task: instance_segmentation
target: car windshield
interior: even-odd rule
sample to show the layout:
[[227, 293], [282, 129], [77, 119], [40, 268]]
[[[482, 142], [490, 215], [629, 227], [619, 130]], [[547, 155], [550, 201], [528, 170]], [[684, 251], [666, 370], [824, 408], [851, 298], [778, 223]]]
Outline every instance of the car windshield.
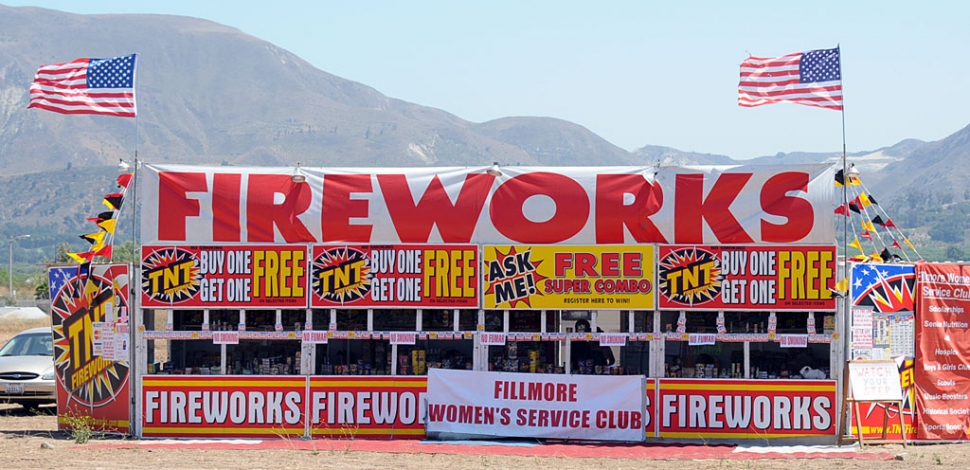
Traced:
[[0, 349], [0, 357], [7, 356], [53, 356], [52, 337], [50, 333], [37, 333], [35, 334], [21, 334], [16, 336]]

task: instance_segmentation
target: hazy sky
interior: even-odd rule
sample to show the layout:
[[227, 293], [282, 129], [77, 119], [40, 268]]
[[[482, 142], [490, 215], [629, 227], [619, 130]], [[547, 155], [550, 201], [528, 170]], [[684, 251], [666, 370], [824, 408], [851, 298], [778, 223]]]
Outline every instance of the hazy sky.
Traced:
[[525, 1], [521, 0], [457, 1], [325, 1], [108, 0], [20, 1], [0, 0], [10, 6], [30, 5], [77, 13], [148, 13], [193, 16], [231, 26], [290, 51], [324, 71], [371, 86], [387, 96], [447, 111], [474, 123], [510, 116], [548, 116], [580, 124], [618, 146], [631, 151], [645, 145], [664, 145], [686, 151], [721, 154], [741, 159], [792, 151], [838, 152], [842, 151], [842, 113], [786, 103], [743, 109], [736, 104], [740, 62], [749, 55], [769, 56], [841, 46], [845, 110], [844, 123], [848, 152], [871, 150], [892, 145], [904, 139], [940, 140], [970, 124], [970, 91], [967, 86], [970, 64], [970, 2], [824, 1], [805, 2], [673, 1]]

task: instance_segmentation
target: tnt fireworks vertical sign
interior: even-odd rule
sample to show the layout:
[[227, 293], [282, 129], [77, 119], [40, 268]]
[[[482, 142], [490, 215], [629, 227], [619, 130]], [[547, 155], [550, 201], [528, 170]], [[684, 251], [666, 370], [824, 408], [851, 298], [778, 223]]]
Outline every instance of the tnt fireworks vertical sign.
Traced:
[[[71, 429], [76, 423], [84, 422], [93, 429], [100, 431], [128, 433], [129, 427], [130, 365], [123, 353], [128, 350], [129, 274], [127, 264], [83, 267], [55, 267], [49, 269], [49, 283], [51, 290], [51, 304], [59, 429]], [[104, 351], [113, 351], [109, 356]]]
[[[898, 406], [888, 403], [859, 403], [862, 423], [853, 423], [852, 434], [862, 432], [866, 438], [879, 438], [885, 430], [889, 439], [894, 439], [904, 432], [906, 439], [914, 440], [917, 436], [915, 371], [916, 367], [914, 357], [916, 322], [914, 312], [915, 307], [916, 277], [914, 265], [871, 263], [852, 265], [851, 297], [853, 318], [852, 332], [854, 345], [860, 343], [857, 333], [867, 339], [869, 344], [866, 348], [853, 348], [851, 358], [856, 359], [896, 359], [902, 392], [902, 411]], [[899, 428], [898, 413], [903, 413], [904, 431]], [[890, 418], [884, 423], [883, 417], [887, 411]], [[854, 322], [862, 318], [866, 322], [862, 324]]]

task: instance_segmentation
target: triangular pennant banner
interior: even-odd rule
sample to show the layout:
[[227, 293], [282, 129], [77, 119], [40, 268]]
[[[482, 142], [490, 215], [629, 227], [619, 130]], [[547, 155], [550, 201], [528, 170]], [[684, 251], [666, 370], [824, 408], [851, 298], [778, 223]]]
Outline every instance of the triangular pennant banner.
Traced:
[[89, 276], [85, 285], [84, 292], [86, 296], [91, 296], [98, 292], [98, 286]]
[[132, 179], [133, 173], [120, 174], [116, 181], [119, 186], [127, 189]]
[[863, 250], [857, 237], [853, 242], [849, 243], [849, 246], [851, 246], [857, 249], [862, 252]]
[[98, 222], [97, 225], [102, 228], [109, 233], [114, 234], [117, 220], [104, 220]]
[[861, 212], [858, 205], [857, 205], [853, 202], [849, 202], [848, 204], [848, 208], [853, 212], [862, 214], [861, 213]]
[[904, 238], [904, 243], [908, 246], [913, 250], [916, 251], [916, 250], [913, 244], [906, 238]]
[[868, 197], [865, 193], [860, 193], [859, 198], [860, 201], [863, 207], [867, 207], [871, 205], [870, 201]]
[[120, 193], [112, 193], [104, 196], [103, 204], [110, 208], [114, 210], [120, 210], [123, 203], [124, 195]]
[[93, 259], [94, 253], [93, 251], [86, 251], [88, 252], [76, 253], [67, 253], [67, 255], [79, 263], [82, 263], [86, 261], [89, 262]]
[[107, 232], [101, 231], [96, 233], [86, 234], [78, 237], [88, 242], [93, 245], [94, 245], [102, 242], [106, 233]]
[[848, 277], [844, 277], [842, 280], [838, 281], [837, 285], [836, 286], [836, 290], [841, 293], [847, 293], [849, 286], [849, 282]]
[[97, 215], [99, 216], [87, 218], [85, 219], [97, 223], [105, 220], [109, 220], [114, 218], [114, 211], [105, 211], [107, 212], [102, 212]]
[[91, 251], [95, 253], [95, 254], [102, 249], [103, 249], [107, 241], [103, 236], [101, 240], [100, 240], [91, 247]]
[[98, 256], [111, 259], [112, 255], [112, 246], [110, 245], [106, 245], [94, 253], [94, 256]]
[[844, 186], [844, 174], [843, 170], [839, 169], [835, 174], [835, 186]]
[[872, 236], [871, 238], [870, 232], [866, 231], [864, 233], [863, 231], [860, 235], [862, 238], [871, 240]]
[[872, 219], [872, 223], [873, 223], [880, 226], [885, 227], [885, 223], [879, 215], [877, 215], [873, 218]]
[[901, 247], [896, 239], [893, 239], [893, 244], [892, 242], [891, 247], [898, 249], [901, 249]]
[[896, 227], [896, 226], [892, 220], [887, 217], [887, 220], [885, 221], [885, 225], [887, 228], [890, 227]]

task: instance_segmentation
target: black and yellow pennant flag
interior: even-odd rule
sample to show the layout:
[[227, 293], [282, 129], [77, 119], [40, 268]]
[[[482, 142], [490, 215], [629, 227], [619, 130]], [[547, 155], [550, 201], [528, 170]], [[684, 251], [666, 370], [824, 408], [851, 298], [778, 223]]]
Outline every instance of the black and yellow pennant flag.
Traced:
[[112, 193], [104, 196], [103, 204], [113, 210], [117, 211], [121, 209], [123, 203], [124, 195], [121, 193]]

